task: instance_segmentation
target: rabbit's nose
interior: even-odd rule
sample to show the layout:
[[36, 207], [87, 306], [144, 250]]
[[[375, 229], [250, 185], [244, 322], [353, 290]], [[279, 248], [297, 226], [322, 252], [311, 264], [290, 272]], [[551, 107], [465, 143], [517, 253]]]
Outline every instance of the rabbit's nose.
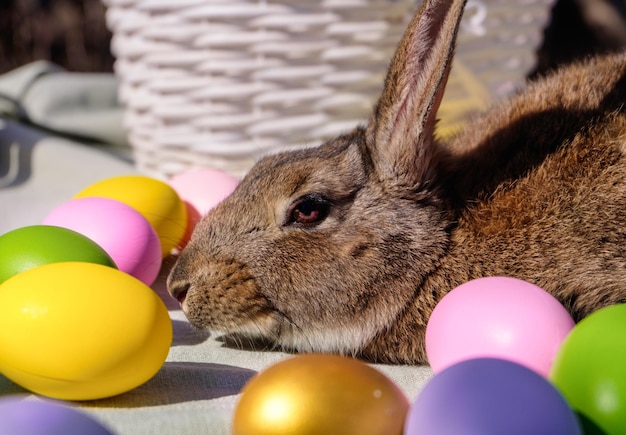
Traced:
[[181, 281], [172, 283], [168, 286], [168, 290], [171, 295], [181, 304], [185, 301], [190, 287], [189, 283], [185, 281]]
[[184, 249], [178, 260], [171, 270], [166, 283], [167, 289], [171, 296], [177, 300], [182, 305], [186, 298], [191, 287], [192, 280], [189, 273], [189, 269], [191, 262], [189, 260], [189, 249]]

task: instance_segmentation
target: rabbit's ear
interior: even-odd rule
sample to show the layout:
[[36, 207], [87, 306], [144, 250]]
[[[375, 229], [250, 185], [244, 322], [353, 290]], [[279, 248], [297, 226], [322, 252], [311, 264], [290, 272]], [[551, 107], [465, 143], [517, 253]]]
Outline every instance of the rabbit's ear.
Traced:
[[385, 82], [384, 88], [367, 128], [366, 142], [371, 158], [379, 177], [406, 185], [415, 186], [430, 178], [435, 154], [434, 133], [436, 113], [441, 101], [451, 66], [456, 37], [466, 0], [424, 0], [403, 37], [392, 60]]

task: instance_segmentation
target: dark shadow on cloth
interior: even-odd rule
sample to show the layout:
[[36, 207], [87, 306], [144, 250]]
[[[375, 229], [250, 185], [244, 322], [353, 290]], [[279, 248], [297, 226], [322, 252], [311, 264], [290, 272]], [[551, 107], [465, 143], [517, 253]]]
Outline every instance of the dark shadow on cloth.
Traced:
[[253, 370], [232, 366], [208, 363], [176, 362], [166, 362], [159, 372], [148, 382], [126, 393], [110, 398], [84, 402], [79, 403], [84, 407], [113, 408], [132, 408], [158, 406], [202, 400], [210, 400], [239, 394], [245, 384], [257, 373]]
[[0, 397], [8, 395], [24, 394], [28, 394], [28, 391], [13, 382], [4, 376], [0, 374]]
[[227, 348], [248, 351], [257, 352], [261, 351], [266, 352], [281, 352], [285, 351], [272, 342], [261, 338], [251, 338], [244, 335], [236, 334], [229, 334], [221, 336], [215, 338], [216, 341], [223, 343], [222, 347]]
[[38, 131], [23, 126], [17, 123], [0, 118], [0, 188], [6, 188], [22, 184], [30, 178], [32, 171], [32, 157], [34, 146], [46, 135]]
[[207, 341], [210, 337], [210, 332], [206, 330], [202, 330], [194, 327], [186, 321], [180, 320], [172, 320], [173, 332], [173, 339], [172, 346], [189, 345], [196, 345]]

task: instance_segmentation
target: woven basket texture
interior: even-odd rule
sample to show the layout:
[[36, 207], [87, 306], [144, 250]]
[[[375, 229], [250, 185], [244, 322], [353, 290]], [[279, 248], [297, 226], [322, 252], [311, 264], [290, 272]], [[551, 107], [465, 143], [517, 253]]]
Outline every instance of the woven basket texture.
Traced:
[[[414, 0], [248, 0], [103, 0], [107, 8], [107, 24], [113, 34], [112, 51], [116, 58], [115, 71], [120, 79], [120, 98], [125, 107], [125, 125], [138, 169], [148, 175], [165, 178], [194, 167], [214, 167], [242, 177], [262, 155], [288, 149], [313, 145], [365, 122], [380, 91], [389, 60], [418, 3]], [[525, 74], [534, 66], [534, 53], [540, 42], [552, 0], [470, 0], [460, 32], [457, 54], [441, 111], [440, 135], [452, 134], [469, 114], [484, 109], [489, 102], [511, 92], [523, 83]]]

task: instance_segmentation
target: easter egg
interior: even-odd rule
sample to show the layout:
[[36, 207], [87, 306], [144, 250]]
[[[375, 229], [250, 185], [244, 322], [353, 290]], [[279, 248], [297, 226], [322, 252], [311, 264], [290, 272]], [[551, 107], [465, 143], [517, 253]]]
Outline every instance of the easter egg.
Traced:
[[70, 229], [85, 235], [102, 247], [111, 257], [120, 270], [133, 276], [150, 285], [156, 280], [161, 266], [161, 246], [157, 233], [149, 222], [135, 209], [121, 202], [107, 198], [91, 197], [86, 197], [67, 202], [59, 206], [46, 216], [43, 223], [47, 225], [53, 225]]
[[427, 324], [425, 343], [429, 363], [435, 373], [463, 360], [480, 357], [496, 357], [510, 360], [526, 366], [547, 378], [554, 357], [564, 339], [574, 326], [574, 322], [567, 310], [551, 295], [539, 287], [518, 279], [506, 277], [488, 277], [467, 282], [449, 292], [435, 307]]
[[250, 434], [262, 435], [313, 434], [329, 434], [333, 433], [367, 435], [379, 434], [386, 435], [402, 434], [403, 423], [409, 405], [407, 399], [394, 383], [381, 373], [365, 363], [349, 358], [330, 355], [301, 355], [278, 362], [252, 378], [244, 388], [233, 417], [233, 435]]
[[584, 318], [571, 332], [562, 345], [558, 352], [551, 371], [550, 378], [581, 417], [585, 434], [604, 434], [609, 435], [626, 433], [626, 304], [618, 304], [601, 309]]
[[183, 246], [189, 240], [192, 231], [198, 221], [208, 212], [232, 193], [240, 182], [237, 178], [223, 171], [211, 168], [199, 168], [189, 170], [178, 174], [172, 177], [169, 181], [170, 186], [172, 186], [179, 196], [184, 202], [187, 208], [187, 214], [188, 218], [187, 231], [183, 239]]
[[239, 180], [235, 177], [225, 172], [216, 169], [208, 168], [202, 168], [191, 170], [177, 174], [170, 179], [169, 183], [179, 195], [181, 199], [191, 206], [197, 214], [204, 215], [231, 194], [239, 184]]
[[42, 265], [51, 263], [71, 261], [89, 262], [96, 263], [116, 268], [114, 261], [103, 248], [89, 238], [70, 229], [44, 225], [35, 225], [16, 229], [0, 236], [0, 283], [17, 274]]
[[422, 435], [426, 434], [449, 435], [529, 435], [577, 435], [582, 434], [576, 415], [556, 388], [543, 377], [532, 370], [511, 361], [487, 358], [467, 360], [451, 366], [436, 374], [423, 388], [409, 410], [405, 426], [405, 435]]
[[0, 433], [6, 434], [33, 435], [66, 435], [70, 434], [91, 435], [113, 435], [110, 431], [94, 419], [85, 413], [69, 406], [42, 400], [26, 398], [18, 396], [10, 396], [0, 399]]
[[0, 285], [0, 372], [15, 383], [37, 394], [65, 400], [89, 400], [113, 396], [130, 390], [149, 380], [162, 366], [168, 353], [172, 338], [172, 326], [166, 307], [157, 294], [139, 280], [116, 269], [92, 263], [67, 262], [44, 265], [14, 276]]
[[138, 175], [114, 177], [102, 180], [88, 187], [77, 194], [74, 198], [95, 197], [103, 197], [113, 199], [131, 206], [145, 217], [155, 230], [159, 237], [163, 257], [168, 256], [181, 241], [185, 233], [187, 224], [187, 214], [185, 205], [173, 188], [166, 183], [149, 177]]

